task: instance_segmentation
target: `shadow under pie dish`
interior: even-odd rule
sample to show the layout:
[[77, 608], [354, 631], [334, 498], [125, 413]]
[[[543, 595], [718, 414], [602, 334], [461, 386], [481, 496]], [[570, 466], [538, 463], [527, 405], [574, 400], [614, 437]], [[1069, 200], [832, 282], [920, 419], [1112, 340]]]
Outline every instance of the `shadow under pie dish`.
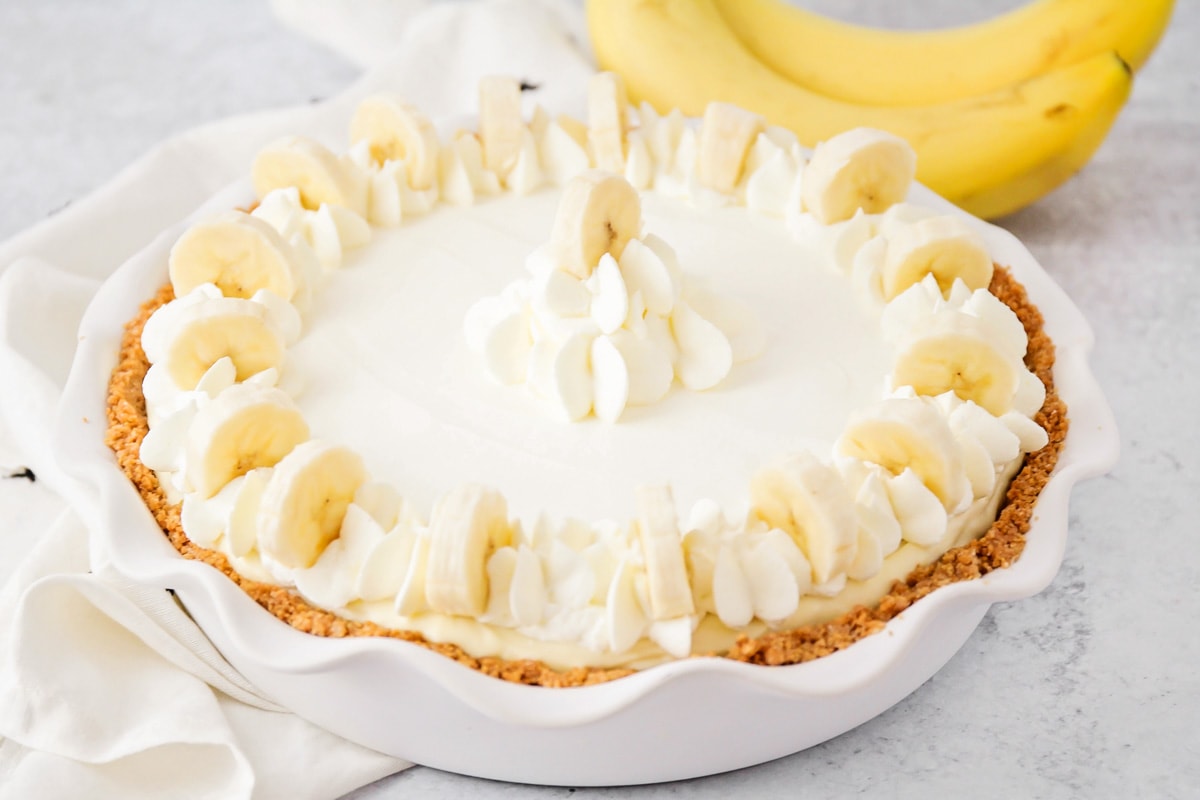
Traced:
[[[196, 492], [202, 477], [175, 485], [170, 482], [188, 469], [160, 470], [163, 481], [142, 460], [142, 442], [148, 432], [146, 398], [141, 394], [149, 362], [142, 348], [142, 323], [173, 296], [174, 288], [162, 288], [171, 247], [188, 234], [186, 230], [171, 232], [120, 271], [89, 313], [88, 324], [108, 316], [87, 338], [85, 346], [104, 340], [110, 348], [106, 363], [117, 357], [116, 371], [111, 375], [106, 413], [111, 425], [107, 436], [127, 480], [118, 494], [129, 496], [129, 482], [137, 487], [138, 506], [156, 518], [152, 526], [168, 535], [132, 546], [129, 535], [114, 541], [114, 561], [129, 575], [171, 588], [231, 662], [281, 703], [339, 733], [384, 751], [472, 775], [560, 783], [646, 782], [708, 773], [759, 762], [819, 742], [871, 717], [923, 682], [958, 648], [991, 602], [1035, 592], [1054, 575], [1065, 535], [1065, 496], [1073, 477], [1101, 468], [1109, 441], [1084, 439], [1073, 472], [1069, 457], [1075, 433], [1064, 450], [1066, 419], [1062, 399], [1070, 402], [1073, 426], [1081, 417], [1107, 421], [1103, 403], [1087, 376], [1085, 358], [1089, 342], [1086, 327], [1015, 239], [954, 210], [916, 185], [888, 216], [887, 208], [843, 220], [817, 221], [813, 214], [772, 213], [771, 201], [789, 205], [801, 190], [793, 188], [815, 161], [819, 165], [820, 150], [813, 158], [772, 138], [778, 131], [756, 130], [747, 148], [758, 147], [756, 154], [743, 153], [744, 167], [724, 191], [686, 171], [660, 172], [650, 158], [649, 175], [627, 169], [623, 181], [631, 187], [642, 183], [644, 229], [639, 220], [629, 234], [630, 241], [667, 243], [685, 273], [680, 282], [695, 278], [719, 298], [741, 294], [745, 306], [759, 312], [765, 336], [750, 335], [741, 310], [724, 310], [701, 291], [677, 287], [657, 309], [628, 309], [637, 304], [628, 287], [641, 281], [646, 295], [654, 291], [647, 269], [608, 251], [555, 298], [590, 292], [585, 315], [590, 358], [586, 370], [592, 380], [584, 414], [579, 401], [579, 370], [561, 365], [568, 350], [559, 340], [581, 335], [572, 327], [566, 335], [538, 317], [548, 313], [570, 318], [561, 305], [547, 311], [546, 262], [568, 257], [551, 254], [573, 177], [559, 189], [548, 168], [538, 177], [518, 177], [516, 164], [497, 182], [506, 192], [481, 198], [465, 209], [439, 207], [404, 215], [404, 202], [421, 203], [400, 189], [401, 220], [393, 230], [368, 229], [373, 241], [335, 255], [328, 242], [314, 241], [323, 230], [352, 241], [363, 237], [354, 221], [338, 220], [339, 213], [305, 209], [294, 193], [291, 216], [277, 213], [287, 187], [258, 188], [265, 218], [295, 247], [308, 246], [315, 261], [344, 256], [344, 264], [319, 268], [329, 272], [299, 317], [311, 329], [300, 336], [296, 349], [304, 345], [304, 337], [341, 329], [329, 327], [336, 316], [321, 303], [357, 273], [361, 282], [353, 291], [381, 285], [381, 270], [420, 272], [423, 263], [406, 247], [405, 234], [445, 243], [450, 228], [462, 231], [465, 237], [481, 229], [504, 231], [488, 243], [484, 264], [465, 270], [470, 279], [441, 284], [447, 309], [432, 316], [449, 319], [435, 324], [415, 306], [396, 308], [391, 303], [380, 316], [418, 318], [438, 340], [454, 345], [437, 354], [441, 377], [453, 370], [472, 401], [500, 407], [505, 424], [512, 417], [531, 419], [556, 435], [562, 431], [601, 440], [620, 456], [622, 442], [613, 431], [650, 429], [682, 414], [690, 424], [744, 417], [747, 398], [758, 391], [777, 406], [779, 397], [797, 396], [796, 384], [771, 383], [780, 363], [794, 363], [794, 353], [786, 350], [786, 341], [818, 342], [840, 360], [836, 345], [830, 345], [812, 330], [800, 330], [787, 339], [790, 307], [784, 298], [817, 292], [795, 273], [809, 273], [822, 291], [818, 305], [830, 305], [849, 327], [863, 328], [862, 319], [874, 320], [875, 329], [926, 326], [924, 336], [960, 332], [961, 316], [984, 317], [1003, 305], [1028, 339], [1028, 352], [1022, 355], [1047, 392], [1033, 412], [1047, 443], [1025, 458], [1009, 459], [993, 468], [991, 485], [976, 471], [972, 487], [960, 454], [958, 486], [935, 480], [938, 467], [915, 470], [871, 451], [867, 443], [846, 445], [844, 435], [824, 439], [824, 450], [802, 463], [788, 463], [785, 443], [762, 455], [749, 470], [744, 453], [733, 446], [726, 472], [709, 480], [733, 485], [730, 475], [742, 475], [737, 488], [744, 495], [747, 478], [755, 482], [748, 508], [706, 497], [708, 470], [692, 483], [680, 480], [670, 514], [659, 513], [666, 504], [638, 496], [641, 484], [613, 487], [613, 479], [600, 468], [596, 484], [584, 488], [585, 506], [589, 497], [625, 522], [583, 525], [563, 522], [572, 509], [553, 508], [550, 521], [537, 520], [542, 509], [523, 502], [519, 492], [500, 515], [508, 530], [495, 533], [496, 524], [486, 523], [484, 559], [507, 549], [511, 569], [484, 565], [480, 571], [494, 582], [475, 594], [476, 611], [494, 628], [524, 628], [530, 645], [513, 636], [454, 637], [467, 623], [424, 627], [389, 624], [396, 603], [388, 598], [392, 612], [365, 613], [350, 607], [365, 600], [352, 598], [346, 607], [323, 608], [313, 598], [344, 597], [362, 589], [362, 564], [351, 580], [337, 577], [337, 569], [319, 564], [330, 544], [340, 536], [321, 543], [312, 561], [257, 570], [247, 564], [245, 544], [232, 549], [224, 533], [203, 547], [186, 534], [188, 513], [181, 510], [180, 498]], [[898, 228], [920, 226], [929, 219], [953, 218], [970, 231], [988, 251], [988, 279], [984, 287], [941, 287], [936, 279], [915, 282], [905, 305], [888, 304], [905, 312], [888, 315], [882, 299], [870, 306], [871, 276], [886, 268], [882, 254], [871, 272], [871, 261], [862, 252], [886, 250], [880, 227], [892, 226], [893, 237], [905, 241]], [[967, 403], [955, 393], [925, 396], [890, 384], [898, 362], [922, 337], [879, 345], [873, 371], [855, 396], [853, 387], [840, 390], [860, 405], [887, 408], [881, 415], [906, 442], [905, 436], [926, 434], [945, 450], [945, 444], [1000, 434], [1001, 427], [979, 431], [966, 425], [968, 419], [979, 419], [980, 404]], [[636, 357], [615, 347], [625, 358], [626, 402], [635, 394], [643, 398], [613, 411], [612, 393], [600, 385], [600, 352], [595, 340], [639, 336], [636, 320], [662, 316], [680, 352], [675, 354], [673, 379], [664, 394], [646, 389], [654, 376], [638, 375]], [[873, 573], [870, 564], [855, 563], [860, 538], [870, 533], [857, 506], [870, 505], [870, 492], [861, 490], [866, 479], [841, 462], [851, 458], [877, 466], [866, 470], [878, 498], [881, 485], [895, 512], [913, 530], [900, 532], [900, 542], [880, 544]], [[449, 480], [414, 498], [407, 495], [394, 515], [377, 511], [365, 515], [381, 529], [373, 539], [367, 536], [368, 552], [388, 552], [381, 540], [403, 526], [400, 517], [409, 511], [413, 516], [404, 535], [417, 539], [446, 529], [444, 521], [457, 515], [442, 510], [438, 517], [439, 494], [452, 486]], [[722, 725], [758, 732], [729, 747], [710, 746], [652, 762], [636, 755], [665, 732], [690, 739], [722, 719]], [[541, 335], [556, 346], [547, 360], [557, 395], [547, 397], [545, 378], [502, 385], [483, 374], [521, 373], [512, 367], [512, 350], [531, 365], [537, 360], [537, 340], [525, 350], [512, 346], [513, 320], [530, 322], [528, 339]], [[610, 644], [610, 654], [588, 662], [571, 663], [584, 646], [548, 646], [534, 636], [551, 636], [544, 623], [560, 613], [572, 595], [587, 609], [570, 617], [584, 630], [585, 645]], [[428, 721], [436, 709], [438, 730], [472, 732], [479, 747], [493, 751], [483, 756], [468, 744], [461, 751], [416, 727], [395, 724], [395, 715], [372, 719], [371, 708], [425, 710], [413, 716]], [[265, 389], [276, 380], [285, 387], [291, 370], [304, 378], [295, 394], [314, 431], [321, 425], [315, 406], [305, 407], [305, 393], [313, 394], [314, 379], [305, 375], [303, 357], [279, 362]], [[829, 476], [850, 485], [834, 495], [850, 498], [855, 547], [846, 547], [846, 514], [803, 492], [814, 483], [827, 494]], [[439, 597], [435, 590], [423, 598], [406, 622], [423, 616], [467, 616], [470, 612], [448, 613], [445, 604], [473, 602], [469, 593], [452, 591]], [[663, 542], [649, 542], [644, 532], [665, 518], [675, 525], [674, 546], [679, 553], [664, 564], [645, 554]], [[656, 617], [656, 605], [664, 606], [672, 584], [663, 575], [683, 565], [691, 596], [684, 608]], [[614, 318], [598, 273], [604, 264], [625, 281], [627, 307]], [[540, 166], [565, 160], [545, 153], [548, 130], [535, 134], [537, 115], [524, 124]], [[697, 160], [706, 149], [703, 123], [687, 123], [676, 152], [694, 146]], [[543, 609], [539, 612], [524, 598], [515, 574], [539, 576]], [[179, 411], [196, 392], [193, 384], [158, 404], [161, 420], [171, 421], [165, 410]], [[620, 637], [604, 626], [637, 631], [634, 657], [625, 657], [611, 647]], [[247, 187], [236, 187], [212, 204], [213, 212], [253, 201]], [[955, 534], [947, 527], [971, 505], [984, 520], [975, 529]], [[195, 377], [224, 392], [232, 383], [214, 363]], [[755, 412], [753, 422], [766, 426], [770, 442], [787, 442], [778, 434], [780, 416]], [[189, 321], [217, 315], [196, 312], [221, 301], [222, 292], [195, 299], [187, 316]], [[691, 337], [690, 330], [721, 334], [729, 352], [742, 347], [753, 354], [739, 361], [712, 352], [722, 349], [719, 336]], [[607, 612], [606, 602], [621, 599], [612, 588], [624, 574], [626, 617]], [[822, 550], [814, 526], [828, 522], [840, 540]], [[834, 414], [837, 427], [858, 425], [862, 438], [875, 429], [861, 420], [848, 422], [849, 408]], [[474, 316], [485, 320], [470, 331], [469, 307], [487, 298], [500, 299]], [[179, 351], [158, 344], [172, 344], [184, 334], [170, 332], [149, 349], [154, 355]], [[653, 123], [641, 120], [625, 134], [636, 143], [639, 131], [650, 141]], [[582, 688], [556, 693], [491, 680]], [[1056, 517], [1061, 530], [1026, 539], [1032, 519], [1035, 533]], [[287, 570], [315, 571], [316, 578], [278, 579]], [[513, 754], [536, 744], [539, 757], [513, 761]], [[942, 500], [940, 531], [926, 494]], [[426, 475], [437, 472], [427, 454], [414, 458]], [[501, 358], [496, 358], [486, 345], [498, 338], [506, 342]], [[372, 325], [372, 311], [354, 304], [355, 316]], [[227, 528], [232, 509], [242, 504], [236, 495], [221, 513]], [[798, 483], [803, 502], [778, 496]], [[485, 467], [488, 463], [486, 448], [467, 449]], [[220, 496], [221, 487], [195, 502], [197, 509]], [[360, 206], [361, 217], [381, 217], [388, 212]], [[506, 489], [503, 458], [493, 482]], [[344, 353], [346, 343], [361, 343], [361, 338], [332, 338]], [[274, 311], [261, 301], [264, 311], [245, 312], [267, 320]], [[619, 553], [607, 562], [594, 556], [605, 548]], [[420, 439], [406, 440], [405, 451], [420, 452]], [[588, 168], [602, 148], [580, 147], [589, 156]], [[760, 469], [777, 471], [769, 479], [750, 478]], [[192, 226], [203, 225], [214, 214], [201, 211]], [[780, 245], [783, 236], [799, 243], [797, 252]], [[204, 514], [191, 513], [196, 532], [203, 527]], [[741, 442], [754, 436], [738, 428], [731, 435]], [[407, 476], [386, 475], [403, 491]], [[861, 602], [855, 590], [876, 580]], [[579, 562], [591, 570], [591, 581], [581, 580]], [[766, 177], [752, 193], [747, 189], [755, 175]], [[725, 370], [709, 385], [714, 362]], [[762, 188], [788, 182], [787, 191], [774, 192]], [[485, 339], [485, 347], [466, 346], [465, 339]], [[631, 732], [654, 718], [653, 731]], [[721, 230], [724, 236], [703, 238], [703, 230]], [[129, 293], [112, 303], [116, 285]], [[150, 300], [137, 312], [129, 299]], [[276, 490], [258, 489], [263, 498], [281, 495]], [[1075, 386], [1060, 379], [1065, 364]], [[759, 348], [745, 346], [746, 339], [762, 338]], [[628, 162], [635, 158], [636, 144], [627, 144]], [[939, 433], [930, 433], [934, 413], [940, 422]], [[494, 591], [494, 584], [507, 581], [509, 592]], [[845, 291], [831, 296], [827, 286], [837, 284]], [[807, 432], [806, 440], [820, 440], [819, 430]], [[476, 213], [485, 221], [473, 227], [468, 223]], [[373, 455], [372, 474], [385, 455]], [[570, 448], [588, 454], [577, 438]], [[775, 467], [770, 459], [783, 456], [785, 466]], [[480, 508], [480, 493], [466, 498]], [[107, 482], [115, 472], [107, 456]], [[408, 555], [407, 574], [413, 549], [396, 546]], [[256, 604], [272, 614], [250, 613]], [[113, 327], [114, 309], [125, 311]], [[680, 451], [696, 443], [681, 438]], [[995, 421], [1010, 410], [988, 413]], [[294, 629], [320, 634], [319, 637], [299, 635]], [[445, 253], [445, 246], [429, 247], [435, 253]], [[528, 194], [516, 194], [514, 188], [528, 187]], [[783, 358], [774, 358], [772, 348], [782, 350]], [[991, 396], [979, 395], [981, 402], [995, 402]], [[570, 122], [553, 123], [565, 132]], [[900, 564], [887, 571], [888, 558]], [[604, 537], [612, 537], [619, 545], [609, 546]], [[656, 251], [659, 263], [671, 259]], [[373, 503], [351, 503], [365, 510]], [[1036, 307], [1024, 296], [1028, 287]], [[471, 467], [450, 465], [471, 474]], [[570, 488], [549, 493], [570, 495]], [[1055, 497], [1047, 514], [1047, 496]], [[200, 420], [204, 410], [190, 410]], [[538, 370], [527, 365], [526, 377]]]

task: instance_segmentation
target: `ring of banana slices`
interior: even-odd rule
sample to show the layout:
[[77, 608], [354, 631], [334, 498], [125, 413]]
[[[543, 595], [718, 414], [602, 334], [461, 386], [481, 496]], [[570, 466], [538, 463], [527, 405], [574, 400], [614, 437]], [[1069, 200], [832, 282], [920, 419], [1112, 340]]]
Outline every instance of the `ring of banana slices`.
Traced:
[[[535, 110], [527, 120], [519, 83], [495, 76], [480, 82], [479, 128], [442, 140], [429, 119], [398, 96], [377, 95], [362, 102], [350, 123], [351, 147], [343, 155], [302, 136], [275, 141], [260, 152], [251, 168], [257, 206], [200, 220], [178, 238], [167, 265], [174, 296], [146, 321], [140, 340], [150, 366], [142, 386], [149, 423], [139, 456], [181, 508], [182, 527], [192, 543], [219, 551], [247, 578], [290, 587], [315, 606], [358, 620], [383, 607], [387, 622], [426, 632], [426, 621], [451, 619], [485, 628], [500, 642], [555, 643], [559, 665], [637, 666], [714, 649], [705, 632], [735, 635], [796, 627], [813, 599], [837, 598], [850, 583], [891, 584], [883, 565], [894, 559], [924, 564], [987, 527], [1022, 456], [1045, 447], [1048, 435], [1036, 421], [1046, 387], [1024, 364], [1028, 335], [1013, 311], [989, 291], [994, 263], [980, 235], [959, 217], [905, 204], [917, 164], [906, 142], [882, 131], [854, 129], [804, 151], [789, 132], [733, 105], [712, 103], [701, 121], [628, 104], [620, 78], [601, 72], [590, 84], [587, 122]], [[706, 389], [763, 345], [745, 310], [686, 294], [670, 247], [643, 231], [638, 193], [650, 189], [701, 203], [740, 205], [827, 241], [835, 267], [880, 309], [881, 332], [894, 354], [886, 389], [875, 406], [857, 411], [830, 453], [787, 452], [749, 477], [750, 514], [734, 520], [708, 500], [682, 514], [666, 482], [637, 491], [636, 517], [625, 524], [513, 520], [499, 491], [477, 485], [450, 487], [426, 518], [405, 501], [401, 489], [372, 479], [361, 457], [345, 445], [314, 438], [287, 390], [286, 348], [301, 336], [302, 318], [314, 293], [340, 269], [346, 252], [368, 244], [372, 226], [396, 226], [443, 203], [463, 207], [505, 191], [521, 194], [561, 185], [562, 199], [534, 294], [555, 320], [589, 320], [587, 336], [579, 325], [530, 324], [531, 315], [499, 302], [482, 306], [466, 322], [467, 336], [487, 369], [505, 383], [531, 382], [576, 420], [590, 414], [617, 425], [624, 406], [656, 402], [675, 384]]]

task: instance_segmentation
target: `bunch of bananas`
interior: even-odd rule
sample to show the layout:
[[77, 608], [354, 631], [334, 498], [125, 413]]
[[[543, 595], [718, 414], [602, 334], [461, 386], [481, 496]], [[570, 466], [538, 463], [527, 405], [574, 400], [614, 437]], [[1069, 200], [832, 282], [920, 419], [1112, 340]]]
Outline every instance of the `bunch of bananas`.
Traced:
[[699, 116], [712, 99], [733, 102], [794, 131], [808, 147], [850, 128], [865, 126], [891, 131], [907, 140], [918, 153], [918, 178], [951, 201], [984, 219], [1002, 216], [1034, 202], [1077, 172], [1099, 147], [1129, 95], [1134, 73], [1152, 53], [1170, 18], [1174, 0], [1040, 0], [989, 21], [952, 29], [916, 32], [872, 29], [834, 21], [775, 0], [588, 0], [588, 23], [599, 66], [622, 74], [633, 101], [647, 101], [662, 112], [676, 107]]

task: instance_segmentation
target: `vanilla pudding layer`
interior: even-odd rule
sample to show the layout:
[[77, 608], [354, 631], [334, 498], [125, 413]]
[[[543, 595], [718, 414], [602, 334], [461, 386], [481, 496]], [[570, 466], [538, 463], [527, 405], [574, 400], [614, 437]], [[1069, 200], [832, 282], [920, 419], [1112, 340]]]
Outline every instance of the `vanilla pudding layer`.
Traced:
[[650, 406], [628, 408], [617, 423], [557, 421], [526, 388], [501, 386], [489, 377], [462, 338], [462, 323], [469, 306], [525, 276], [525, 257], [546, 240], [562, 192], [548, 188], [527, 197], [504, 194], [467, 209], [442, 208], [390, 230], [376, 229], [370, 246], [347, 254], [345, 265], [315, 295], [302, 339], [289, 349], [283, 378], [316, 437], [344, 443], [363, 455], [373, 478], [393, 484], [424, 519], [438, 496], [470, 481], [497, 488], [508, 501], [510, 515], [529, 525], [540, 515], [626, 522], [634, 516], [634, 488], [640, 485], [670, 483], [681, 515], [701, 498], [715, 500], [733, 520], [746, 514], [751, 473], [799, 448], [827, 456], [852, 412], [879, 400], [890, 363], [876, 314], [855, 295], [852, 283], [820, 262], [829, 260], [799, 244], [785, 223], [735, 207], [705, 209], [653, 193], [643, 194], [645, 229], [672, 244], [689, 278], [747, 303], [767, 330], [764, 353], [735, 367], [723, 383], [706, 392], [691, 392], [676, 384], [663, 400]]

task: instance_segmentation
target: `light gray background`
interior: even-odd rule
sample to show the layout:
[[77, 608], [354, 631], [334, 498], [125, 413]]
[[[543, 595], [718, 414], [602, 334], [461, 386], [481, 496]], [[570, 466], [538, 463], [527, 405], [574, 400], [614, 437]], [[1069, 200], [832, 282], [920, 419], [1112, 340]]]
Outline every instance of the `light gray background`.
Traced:
[[[1200, 292], [1200, 2], [1182, 0], [1163, 44], [1135, 83], [1134, 96], [1094, 161], [1063, 189], [1001, 223], [1019, 236], [1083, 310], [1096, 330], [1095, 370], [1115, 409], [1122, 435], [1123, 459], [1110, 476], [1077, 487], [1072, 502], [1071, 537], [1062, 571], [1049, 589], [1031, 600], [994, 607], [964, 649], [925, 686], [884, 715], [820, 747], [765, 765], [707, 779], [638, 789], [576, 790], [495, 784], [417, 767], [354, 793], [359, 800], [399, 797], [606, 797], [849, 796], [870, 791], [898, 799], [966, 793], [973, 797], [1200, 797], [1200, 636], [1199, 481]], [[301, 103], [334, 94], [356, 76], [354, 67], [280, 28], [263, 2], [212, 0], [168, 3], [133, 0], [0, 0], [0, 240], [19, 231], [105, 182], [126, 164], [172, 133], [238, 112]], [[1014, 0], [925, 0], [909, 2], [806, 0], [811, 8], [870, 23], [909, 27], [971, 21], [1019, 4]]]

